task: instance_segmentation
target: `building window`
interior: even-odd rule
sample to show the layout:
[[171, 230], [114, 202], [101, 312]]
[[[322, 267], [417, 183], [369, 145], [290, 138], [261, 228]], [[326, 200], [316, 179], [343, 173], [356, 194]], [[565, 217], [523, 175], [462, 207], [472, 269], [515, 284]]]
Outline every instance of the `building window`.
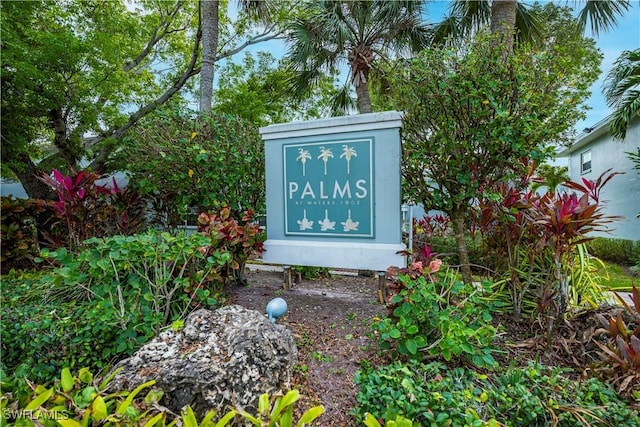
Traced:
[[580, 157], [581, 171], [582, 174], [587, 173], [591, 171], [592, 164], [591, 159], [591, 150], [581, 153]]

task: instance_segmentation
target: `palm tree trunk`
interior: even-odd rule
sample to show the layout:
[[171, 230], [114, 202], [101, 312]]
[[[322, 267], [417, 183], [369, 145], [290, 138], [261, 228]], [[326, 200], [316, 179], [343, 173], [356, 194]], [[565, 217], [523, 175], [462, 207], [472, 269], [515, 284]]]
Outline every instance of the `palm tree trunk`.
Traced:
[[219, 5], [219, 0], [201, 0], [202, 22], [202, 63], [200, 77], [200, 105], [199, 103], [200, 114], [207, 114], [211, 111], [214, 73], [219, 33], [219, 19], [218, 15]]
[[357, 98], [357, 102], [358, 112], [361, 114], [368, 113], [372, 113], [371, 103], [368, 85], [368, 82], [360, 82], [355, 87]]
[[499, 41], [504, 44], [506, 49], [509, 53], [513, 51], [514, 39], [513, 37], [515, 29], [517, 0], [493, 0], [491, 7], [491, 33], [499, 35]]

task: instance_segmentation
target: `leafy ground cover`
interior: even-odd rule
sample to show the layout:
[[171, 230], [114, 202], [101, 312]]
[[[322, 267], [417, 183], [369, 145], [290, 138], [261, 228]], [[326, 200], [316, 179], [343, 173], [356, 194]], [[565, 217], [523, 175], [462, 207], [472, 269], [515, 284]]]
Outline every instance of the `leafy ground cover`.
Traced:
[[[293, 386], [298, 387], [304, 400], [299, 410], [322, 403], [326, 411], [318, 420], [318, 426], [349, 426], [362, 425], [362, 420], [355, 417], [354, 408], [364, 402], [358, 402], [358, 392], [368, 377], [361, 377], [361, 385], [356, 385], [357, 371], [369, 372], [373, 369], [387, 369], [391, 362], [387, 355], [380, 352], [376, 336], [372, 335], [372, 324], [388, 312], [377, 300], [377, 279], [342, 274], [314, 280], [303, 280], [290, 290], [282, 290], [283, 276], [281, 272], [253, 270], [247, 276], [248, 285], [229, 287], [228, 302], [263, 311], [268, 301], [277, 296], [284, 298], [289, 306], [289, 313], [278, 321], [292, 330], [298, 344], [299, 360]], [[544, 382], [551, 382], [580, 379], [583, 372], [598, 360], [598, 346], [592, 341], [600, 325], [594, 310], [575, 317], [564, 323], [553, 342], [548, 345], [543, 338], [534, 333], [540, 328], [526, 320], [516, 321], [508, 315], [494, 317], [498, 350], [494, 356], [501, 367], [522, 367], [525, 374], [532, 361], [566, 371], [540, 372], [543, 378], [532, 384], [533, 389], [550, 390], [555, 387]], [[586, 395], [608, 393], [599, 382], [591, 391], [576, 390]], [[623, 415], [624, 421], [620, 425], [637, 420], [637, 408], [630, 407], [631, 416]], [[420, 380], [395, 372], [406, 385]], [[538, 425], [551, 425], [553, 409], [546, 421], [541, 417]], [[406, 398], [412, 394], [405, 389], [400, 395]], [[479, 393], [478, 401], [489, 398]], [[603, 308], [600, 312], [607, 316], [609, 309]], [[579, 422], [569, 414], [564, 417]], [[515, 397], [513, 408], [520, 404]], [[555, 410], [559, 415], [563, 408]], [[618, 415], [627, 413], [613, 411]], [[512, 379], [507, 378], [504, 386]]]
[[[466, 351], [448, 358], [435, 352], [424, 360], [401, 363], [391, 360], [393, 352], [380, 350], [389, 308], [378, 301], [378, 283], [376, 278], [359, 276], [353, 271], [301, 280], [290, 289], [283, 290], [284, 273], [250, 264], [244, 283], [227, 286], [220, 300], [221, 304], [238, 304], [264, 313], [267, 303], [274, 297], [283, 297], [289, 305], [288, 314], [277, 321], [293, 331], [299, 350], [298, 362], [291, 387], [299, 392], [300, 401], [295, 408], [295, 417], [300, 420], [308, 409], [322, 405], [324, 412], [313, 426], [373, 426], [406, 416], [423, 425], [523, 426], [640, 425], [637, 396], [626, 401], [614, 392], [612, 384], [619, 388], [637, 385], [638, 375], [615, 376], [616, 370], [605, 370], [601, 364], [604, 338], [602, 319], [616, 319], [619, 308], [609, 307], [583, 312], [564, 321], [550, 339], [541, 332], [540, 325], [526, 319], [517, 321], [507, 314], [494, 314], [490, 319], [494, 337], [490, 354], [495, 363], [482, 367], [473, 361], [474, 352]], [[448, 295], [455, 299], [440, 307], [434, 298], [428, 305], [439, 318], [452, 312], [443, 309], [453, 305], [462, 310], [465, 302], [455, 301], [457, 293]], [[609, 324], [609, 330], [626, 331], [621, 322], [637, 329], [638, 320], [621, 317]], [[39, 394], [26, 408], [37, 407], [53, 389], [38, 387]], [[455, 332], [461, 332], [461, 345], [472, 336], [457, 324], [449, 322]], [[429, 329], [444, 330], [441, 324], [421, 323]], [[408, 342], [407, 338], [399, 335], [398, 342]], [[410, 301], [420, 303], [415, 293]], [[445, 340], [453, 337], [444, 333], [440, 336]], [[475, 312], [459, 311], [467, 317]], [[428, 332], [428, 342], [432, 343], [433, 334]], [[391, 338], [396, 338], [394, 332], [387, 332]], [[444, 348], [455, 348], [451, 343]]]

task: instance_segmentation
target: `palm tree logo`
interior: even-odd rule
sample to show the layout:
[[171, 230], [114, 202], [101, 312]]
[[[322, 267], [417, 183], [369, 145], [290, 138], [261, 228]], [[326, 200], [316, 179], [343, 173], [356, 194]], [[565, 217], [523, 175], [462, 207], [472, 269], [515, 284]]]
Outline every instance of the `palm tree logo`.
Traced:
[[324, 175], [327, 175], [327, 165], [329, 158], [333, 158], [334, 156], [331, 150], [331, 149], [323, 147], [320, 147], [320, 153], [317, 158], [322, 160], [324, 163]]
[[346, 145], [342, 145], [342, 153], [339, 158], [345, 158], [347, 162], [347, 174], [350, 174], [350, 162], [352, 157], [357, 157], [357, 153], [354, 147], [349, 147]]
[[311, 159], [312, 158], [308, 150], [304, 150], [303, 148], [298, 148], [298, 156], [295, 161], [301, 161], [303, 170], [303, 176], [306, 176], [306, 161]]

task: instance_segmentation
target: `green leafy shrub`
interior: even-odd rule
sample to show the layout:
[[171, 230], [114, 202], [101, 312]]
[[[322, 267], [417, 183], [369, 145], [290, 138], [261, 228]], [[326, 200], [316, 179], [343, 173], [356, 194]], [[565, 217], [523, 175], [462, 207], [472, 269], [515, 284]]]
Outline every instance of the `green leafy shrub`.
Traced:
[[590, 253], [602, 260], [622, 265], [629, 266], [635, 265], [640, 262], [640, 240], [635, 241], [631, 240], [598, 237], [586, 243]]
[[520, 426], [524, 427], [553, 425], [571, 427], [578, 425], [609, 425], [634, 426], [640, 424], [640, 415], [605, 384], [596, 379], [581, 381], [569, 380], [561, 369], [544, 367], [533, 363], [523, 368], [508, 368], [492, 377], [462, 368], [450, 369], [437, 362], [426, 364], [413, 361], [407, 364], [398, 363], [378, 368], [366, 366], [356, 374], [355, 381], [359, 388], [357, 399], [358, 404], [354, 411], [358, 421], [362, 423], [368, 413], [381, 420], [393, 420], [400, 416], [405, 417], [420, 425], [478, 426], [497, 425]]
[[12, 269], [35, 269], [37, 266], [34, 261], [40, 251], [40, 240], [44, 237], [41, 233], [55, 215], [53, 202], [33, 199], [15, 199], [11, 196], [1, 198], [0, 229], [1, 254], [0, 259], [1, 274], [6, 274]]
[[191, 117], [178, 113], [171, 113], [143, 119], [135, 134], [128, 137], [120, 159], [122, 169], [130, 172], [130, 185], [134, 187], [153, 205], [159, 225], [163, 227], [174, 227], [195, 219], [194, 213], [216, 211], [227, 205], [236, 214], [248, 210], [264, 213], [265, 203], [264, 147], [256, 126], [240, 118], [231, 115], [215, 114], [209, 117]]
[[[441, 356], [447, 361], [467, 361], [479, 367], [491, 367], [495, 365], [492, 343], [496, 330], [491, 323], [492, 304], [480, 297], [487, 286], [480, 288], [457, 281], [440, 280], [432, 281], [414, 271], [413, 278], [411, 272], [397, 275], [396, 280], [400, 285], [400, 290], [389, 300], [393, 310], [391, 315], [373, 323], [372, 327], [378, 338], [380, 347], [384, 350], [391, 349], [400, 356], [418, 360], [429, 357]], [[428, 274], [432, 271], [415, 266]]]
[[233, 257], [230, 253], [209, 248], [212, 244], [210, 237], [197, 234], [188, 235], [181, 233], [174, 235], [167, 232], [150, 231], [132, 236], [116, 236], [104, 239], [94, 238], [85, 241], [86, 249], [76, 256], [62, 248], [53, 252], [45, 251], [41, 254], [44, 259], [53, 259], [60, 266], [43, 277], [42, 295], [46, 298], [81, 301], [100, 300], [111, 300], [123, 317], [123, 324], [127, 322], [125, 313], [131, 310], [137, 310], [147, 302], [154, 313], [159, 314], [164, 324], [173, 316], [181, 317], [194, 301], [217, 305], [213, 293], [217, 291], [221, 281], [219, 270]]
[[198, 305], [215, 306], [220, 288], [219, 270], [229, 262], [231, 254], [214, 251], [205, 256], [203, 248], [211, 243], [210, 238], [198, 234], [173, 236], [168, 233], [150, 232], [133, 236], [117, 236], [105, 239], [94, 238], [85, 242], [87, 248], [75, 256], [63, 248], [52, 252], [43, 251], [42, 256], [60, 266], [25, 285], [21, 283], [22, 277], [18, 275], [3, 280], [2, 305], [4, 313], [0, 322], [3, 345], [3, 363], [10, 371], [40, 381], [46, 381], [65, 364], [72, 367], [83, 366], [102, 369], [112, 361], [130, 354], [173, 320], [181, 318]]
[[41, 382], [48, 382], [64, 365], [77, 366], [87, 365], [95, 369], [106, 368], [113, 359], [129, 355], [140, 345], [153, 336], [153, 327], [160, 323], [157, 318], [132, 314], [130, 318], [131, 324], [126, 325], [126, 329], [120, 329], [114, 307], [107, 302], [102, 301], [93, 303], [78, 304], [72, 303], [26, 303], [19, 301], [15, 304], [3, 302], [6, 312], [2, 319], [3, 363], [15, 376], [25, 376]]
[[[163, 396], [163, 391], [154, 388], [155, 380], [142, 384], [131, 391], [111, 392], [107, 388], [116, 371], [99, 383], [88, 368], [81, 368], [75, 377], [69, 368], [63, 368], [54, 383], [50, 386], [33, 384], [21, 378], [9, 377], [0, 369], [0, 381], [2, 396], [0, 400], [0, 425], [6, 425], [11, 422], [17, 425], [35, 425], [72, 427], [92, 425], [103, 425], [124, 426], [129, 425], [162, 426], [182, 425], [190, 427], [223, 427], [236, 424], [241, 418], [259, 427], [267, 425], [271, 426], [292, 427], [295, 404], [301, 398], [298, 390], [292, 390], [281, 396], [270, 398], [267, 392], [259, 397], [258, 414], [252, 415], [241, 409], [234, 409], [221, 413], [218, 408], [211, 409], [199, 423], [189, 405], [177, 417], [158, 404]], [[302, 414], [295, 425], [299, 427], [305, 426], [312, 422], [325, 411], [321, 405], [309, 409]]]

